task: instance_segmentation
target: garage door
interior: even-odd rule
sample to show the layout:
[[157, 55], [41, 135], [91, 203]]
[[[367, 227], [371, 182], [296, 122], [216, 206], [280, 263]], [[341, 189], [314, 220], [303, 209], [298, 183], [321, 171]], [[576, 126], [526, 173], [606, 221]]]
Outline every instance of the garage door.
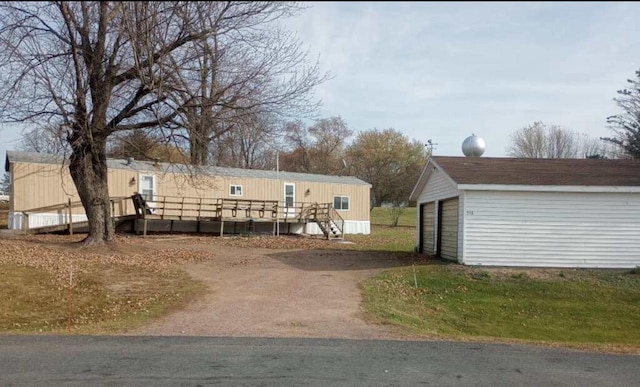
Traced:
[[441, 258], [452, 260], [457, 260], [458, 230], [458, 198], [455, 198], [440, 202], [439, 243], [439, 253]]
[[421, 252], [427, 254], [434, 254], [434, 234], [435, 206], [435, 202], [421, 204], [421, 229], [420, 242]]

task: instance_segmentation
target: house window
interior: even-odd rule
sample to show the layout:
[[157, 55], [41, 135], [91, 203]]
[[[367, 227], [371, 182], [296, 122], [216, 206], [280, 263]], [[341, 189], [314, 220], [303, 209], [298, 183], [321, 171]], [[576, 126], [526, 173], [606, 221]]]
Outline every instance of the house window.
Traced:
[[334, 208], [337, 210], [349, 210], [349, 197], [345, 196], [334, 196]]
[[243, 196], [242, 187], [241, 185], [230, 185], [230, 196]]

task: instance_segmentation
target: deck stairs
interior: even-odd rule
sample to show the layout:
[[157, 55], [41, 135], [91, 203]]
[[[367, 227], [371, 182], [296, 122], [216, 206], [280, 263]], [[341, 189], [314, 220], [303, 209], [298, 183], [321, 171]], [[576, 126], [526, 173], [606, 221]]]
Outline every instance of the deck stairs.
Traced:
[[317, 204], [319, 203], [315, 203], [305, 210], [301, 212], [301, 216], [307, 221], [315, 222], [323, 233], [326, 238], [330, 240], [335, 239], [344, 239], [344, 233], [343, 229], [344, 225], [344, 221], [340, 215], [333, 208], [331, 204], [325, 203]]

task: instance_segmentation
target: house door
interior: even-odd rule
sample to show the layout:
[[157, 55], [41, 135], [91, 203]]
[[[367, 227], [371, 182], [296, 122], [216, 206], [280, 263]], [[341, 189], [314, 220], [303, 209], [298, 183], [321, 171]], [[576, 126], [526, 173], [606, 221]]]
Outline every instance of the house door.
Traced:
[[420, 239], [419, 244], [421, 253], [430, 255], [434, 254], [435, 209], [435, 202], [430, 202], [428, 203], [424, 203], [420, 205], [420, 221], [419, 225], [420, 229]]
[[155, 176], [153, 175], [139, 175], [139, 192], [144, 199], [147, 203], [147, 206], [152, 208], [156, 206], [153, 200], [155, 200], [156, 189]]
[[295, 212], [294, 202], [295, 196], [295, 183], [284, 183], [284, 204], [285, 208], [284, 210], [285, 214], [294, 214]]
[[457, 261], [458, 257], [458, 198], [451, 199], [439, 202], [438, 221], [438, 254], [441, 258]]

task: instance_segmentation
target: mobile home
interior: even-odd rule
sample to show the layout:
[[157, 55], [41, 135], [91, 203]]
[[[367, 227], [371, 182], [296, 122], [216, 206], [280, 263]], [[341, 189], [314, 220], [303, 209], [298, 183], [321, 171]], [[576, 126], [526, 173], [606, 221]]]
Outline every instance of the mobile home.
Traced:
[[[266, 203], [274, 203], [278, 210], [270, 215], [279, 218], [285, 232], [316, 234], [323, 233], [319, 224], [302, 220], [298, 212], [308, 210], [315, 204], [325, 204], [341, 218], [343, 234], [370, 234], [369, 201], [370, 184], [352, 176], [336, 176], [269, 170], [257, 170], [215, 167], [196, 168], [185, 165], [123, 159], [107, 159], [109, 196], [113, 198], [128, 198], [139, 192], [148, 202], [152, 213], [158, 216], [167, 209], [166, 217], [177, 216], [175, 211], [169, 215], [168, 204], [182, 201], [181, 219], [189, 215], [196, 216], [197, 209], [194, 203], [200, 203], [200, 213], [204, 211], [206, 203], [244, 203], [246, 213], [239, 211], [228, 212], [225, 217], [251, 218], [257, 220], [265, 217], [264, 211], [254, 211], [250, 206], [262, 201], [263, 210]], [[80, 202], [77, 191], [69, 173], [67, 160], [60, 156], [26, 152], [8, 151], [4, 169], [10, 173], [10, 199], [9, 228], [26, 229], [86, 219], [83, 208], [76, 206], [73, 211], [56, 209], [58, 205]], [[135, 214], [132, 202], [128, 201], [118, 210], [123, 214]], [[192, 203], [188, 209], [185, 203]]]

